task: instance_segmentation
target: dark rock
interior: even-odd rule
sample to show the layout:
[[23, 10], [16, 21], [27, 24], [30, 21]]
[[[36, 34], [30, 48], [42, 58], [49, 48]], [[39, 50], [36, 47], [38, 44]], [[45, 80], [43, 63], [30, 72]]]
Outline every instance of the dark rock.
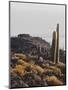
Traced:
[[[44, 53], [47, 54], [46, 52], [50, 49], [50, 44], [46, 41], [39, 37], [33, 37], [27, 34], [21, 34], [19, 35], [17, 36], [19, 37], [11, 37], [11, 51], [14, 52], [18, 52], [28, 54], [36, 54], [34, 55], [38, 54], [36, 55], [42, 54], [43, 56]], [[42, 53], [39, 51], [40, 47], [41, 45]], [[44, 56], [45, 56], [45, 55], [44, 54]]]

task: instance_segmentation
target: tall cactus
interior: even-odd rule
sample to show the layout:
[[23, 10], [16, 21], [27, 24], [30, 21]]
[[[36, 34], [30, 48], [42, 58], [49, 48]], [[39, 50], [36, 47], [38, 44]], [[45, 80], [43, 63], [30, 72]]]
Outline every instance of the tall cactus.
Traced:
[[56, 28], [57, 36], [57, 43], [56, 54], [56, 63], [59, 63], [59, 24], [57, 24], [57, 30]]
[[54, 30], [53, 35], [53, 37], [51, 50], [51, 59], [55, 64], [56, 62], [56, 53], [57, 41], [57, 34]]
[[58, 63], [59, 63], [59, 24], [57, 24], [57, 30], [53, 32], [53, 37], [51, 50], [51, 59], [55, 64]]

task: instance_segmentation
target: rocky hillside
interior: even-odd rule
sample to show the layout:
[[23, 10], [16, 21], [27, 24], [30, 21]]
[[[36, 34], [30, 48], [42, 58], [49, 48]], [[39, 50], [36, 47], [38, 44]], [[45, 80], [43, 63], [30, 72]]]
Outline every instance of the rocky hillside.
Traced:
[[47, 56], [50, 57], [48, 56], [49, 54], [48, 55], [50, 48], [50, 44], [46, 41], [39, 37], [33, 37], [28, 34], [20, 34], [16, 37], [11, 37], [11, 51], [14, 52], [22, 53], [26, 54], [37, 55], [39, 55], [37, 54]]
[[[50, 47], [51, 47], [49, 43], [41, 38], [39, 37], [33, 37], [28, 34], [20, 34], [16, 37], [11, 37], [11, 45], [10, 43], [11, 47], [11, 52], [19, 53], [23, 53], [27, 55], [28, 55], [28, 54], [32, 56], [33, 55], [34, 56], [38, 56], [36, 57], [41, 56], [43, 57], [43, 58], [47, 60], [48, 58], [49, 60], [51, 56], [50, 51]], [[64, 50], [60, 49], [60, 61], [64, 63], [66, 63], [65, 59], [67, 59], [65, 57], [66, 55]]]

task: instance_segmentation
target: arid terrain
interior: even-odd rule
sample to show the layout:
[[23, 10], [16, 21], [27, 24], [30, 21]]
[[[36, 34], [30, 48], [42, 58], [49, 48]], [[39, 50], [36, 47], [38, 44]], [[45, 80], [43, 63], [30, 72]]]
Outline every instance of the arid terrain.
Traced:
[[16, 37], [11, 37], [11, 47], [10, 62], [10, 84], [11, 84], [10, 88], [14, 88], [29, 87], [39, 87], [50, 86], [54, 86], [65, 85], [66, 83], [66, 66], [65, 55], [65, 51], [60, 49], [59, 51], [60, 53], [59, 57], [60, 61], [59, 59], [60, 62], [56, 64], [50, 59], [51, 57], [51, 48], [50, 44], [46, 41], [39, 37], [33, 37], [27, 34], [21, 34]]

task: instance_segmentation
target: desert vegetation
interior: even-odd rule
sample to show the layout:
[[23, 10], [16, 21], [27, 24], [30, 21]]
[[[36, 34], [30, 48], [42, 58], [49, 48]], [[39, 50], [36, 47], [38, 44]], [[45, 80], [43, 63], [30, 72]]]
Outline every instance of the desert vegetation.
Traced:
[[55, 31], [53, 32], [53, 36], [52, 45], [51, 45], [46, 41], [39, 37], [33, 37], [28, 34], [20, 34], [16, 37], [11, 37], [11, 47], [10, 64], [10, 88], [17, 88], [26, 87], [24, 88], [29, 87], [35, 87], [50, 86], [54, 86], [65, 85], [66, 83], [66, 60], [65, 55], [66, 57], [65, 51], [61, 49], [59, 49], [59, 25], [57, 25], [57, 31]]
[[[56, 65], [51, 62], [48, 61], [48, 59], [46, 63], [45, 59], [41, 65], [37, 64], [36, 65], [36, 60], [35, 60], [28, 56], [21, 53], [14, 53], [11, 58], [10, 71], [11, 88], [24, 87], [29, 87], [44, 86], [51, 86], [60, 85], [64, 85], [65, 83], [65, 73], [64, 68], [65, 70], [65, 65], [64, 63], [56, 64]], [[33, 62], [34, 60], [34, 63], [31, 63], [31, 61]]]

